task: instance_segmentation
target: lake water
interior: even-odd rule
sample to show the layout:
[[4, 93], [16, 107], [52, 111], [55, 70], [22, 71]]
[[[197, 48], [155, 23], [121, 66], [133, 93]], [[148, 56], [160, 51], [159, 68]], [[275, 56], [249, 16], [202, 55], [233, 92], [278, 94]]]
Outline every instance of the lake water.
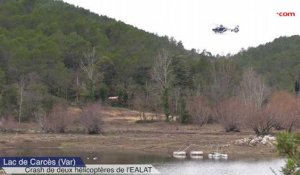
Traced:
[[281, 158], [276, 160], [249, 160], [229, 161], [231, 160], [221, 161], [204, 160], [198, 161], [176, 161], [168, 162], [156, 165], [154, 165], [163, 175], [274, 175], [271, 169], [272, 169], [279, 175], [281, 167], [284, 165], [284, 161]]
[[188, 159], [180, 160], [170, 157], [169, 157], [128, 153], [103, 152], [99, 151], [79, 150], [44, 149], [22, 149], [0, 149], [0, 155], [3, 156], [80, 156], [86, 163], [93, 164], [151, 164], [160, 171], [162, 175], [274, 175], [273, 170], [279, 175], [281, 167], [285, 164], [284, 159], [272, 159], [236, 158], [230, 158], [230, 154], [228, 160], [215, 160], [207, 159], [204, 155], [204, 159], [196, 160]]

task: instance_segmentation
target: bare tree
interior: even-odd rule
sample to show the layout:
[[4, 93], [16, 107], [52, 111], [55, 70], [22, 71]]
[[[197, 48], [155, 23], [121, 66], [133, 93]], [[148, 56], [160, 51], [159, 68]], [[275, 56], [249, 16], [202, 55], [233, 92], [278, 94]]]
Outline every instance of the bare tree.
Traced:
[[[156, 113], [161, 112], [160, 109], [160, 104], [156, 101], [159, 101], [159, 96], [155, 91], [153, 86], [147, 82], [145, 82], [145, 84], [143, 87], [134, 89], [133, 98], [131, 101], [130, 106], [134, 109], [138, 111], [139, 111], [140, 120], [143, 121], [150, 120], [148, 119], [153, 120], [154, 118], [154, 116], [152, 114], [148, 116], [147, 117], [146, 112], [154, 112]], [[158, 117], [157, 114], [156, 117]]]
[[19, 100], [18, 104], [19, 106], [18, 113], [18, 121], [19, 125], [21, 123], [22, 113], [23, 101], [24, 95], [25, 81], [24, 77], [21, 77], [18, 83], [19, 91], [19, 98], [18, 102]]
[[249, 68], [243, 73], [242, 80], [240, 84], [239, 95], [242, 99], [245, 105], [252, 104], [254, 104], [257, 108], [261, 108], [263, 104], [263, 102], [266, 98], [269, 93], [269, 90], [264, 81], [253, 69], [254, 68]]
[[146, 121], [147, 119], [146, 115], [145, 113], [148, 107], [149, 103], [149, 97], [147, 93], [142, 91], [138, 91], [134, 93], [134, 98], [132, 100], [132, 105], [133, 109], [137, 110], [138, 112], [139, 110], [140, 120], [142, 121]]
[[163, 49], [158, 55], [155, 59], [155, 61], [152, 70], [152, 79], [157, 83], [159, 90], [160, 93], [162, 97], [162, 100], [164, 111], [166, 118], [167, 122], [169, 119], [170, 112], [169, 109], [169, 90], [171, 82], [172, 70], [171, 66], [172, 62], [172, 57], [170, 57], [168, 52], [167, 51]]
[[92, 51], [84, 53], [84, 60], [81, 60], [80, 64], [80, 68], [86, 73], [88, 79], [89, 89], [89, 94], [91, 99], [94, 99], [95, 95], [95, 84], [97, 80], [101, 77], [101, 73], [99, 76], [99, 73], [96, 68], [97, 59], [96, 54], [95, 48], [93, 48]]
[[237, 86], [239, 79], [238, 80], [239, 69], [238, 65], [236, 63], [229, 59], [221, 59], [214, 61], [211, 65], [210, 73], [212, 80], [212, 81], [210, 85], [210, 89], [209, 96], [213, 103], [217, 106], [219, 102], [221, 102], [226, 99], [235, 95]]
[[175, 120], [176, 121], [180, 111], [180, 105], [179, 107], [180, 97], [183, 90], [181, 88], [177, 87], [176, 87], [174, 88], [173, 88], [171, 92], [170, 91], [171, 96], [169, 100], [170, 108], [170, 110], [171, 120]]
[[187, 109], [192, 118], [192, 122], [195, 123], [199, 124], [201, 126], [208, 123], [209, 120], [212, 113], [212, 111], [205, 97], [198, 95], [200, 96], [195, 96], [191, 95], [188, 99], [187, 105]]
[[[150, 84], [149, 88], [148, 105], [148, 109], [152, 112], [154, 112], [155, 117], [157, 120], [161, 120], [161, 116], [160, 116], [162, 109], [162, 107], [160, 103], [158, 102], [162, 99], [161, 98], [160, 94], [156, 92], [154, 87]], [[153, 121], [154, 116], [152, 114], [151, 118]]]
[[[29, 74], [25, 75], [20, 75], [18, 79], [18, 88], [19, 92], [18, 97], [18, 123], [20, 124], [22, 120], [24, 111], [26, 115], [26, 102], [28, 95], [27, 89], [28, 85], [30, 85], [31, 82], [30, 82], [32, 78], [32, 74]], [[25, 109], [24, 107], [25, 105]]]
[[274, 116], [270, 112], [271, 108], [268, 106], [264, 106], [264, 102], [267, 98], [270, 92], [270, 90], [265, 83], [262, 77], [255, 72], [253, 68], [249, 68], [244, 71], [240, 85], [239, 90], [238, 96], [243, 104], [244, 108], [244, 126], [250, 128], [258, 135], [265, 135], [270, 133], [272, 128], [275, 126], [275, 120]]
[[241, 126], [252, 129], [255, 133], [257, 135], [265, 135], [270, 134], [272, 130], [276, 125], [276, 119], [269, 105], [260, 107], [259, 109], [254, 103], [248, 103], [246, 104], [242, 102], [244, 101], [240, 101], [240, 105], [243, 106], [238, 110], [242, 110], [242, 118], [243, 125]]
[[96, 52], [94, 47], [91, 52], [88, 52], [84, 53], [84, 55], [85, 61], [81, 60], [80, 65], [81, 69], [86, 73], [88, 78], [92, 81], [94, 80], [94, 76], [96, 68], [95, 63], [96, 65]]

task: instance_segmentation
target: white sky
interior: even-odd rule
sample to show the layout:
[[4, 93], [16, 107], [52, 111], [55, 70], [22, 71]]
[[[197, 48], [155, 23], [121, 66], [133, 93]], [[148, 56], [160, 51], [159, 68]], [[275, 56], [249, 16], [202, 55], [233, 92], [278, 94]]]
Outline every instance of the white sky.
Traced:
[[[288, 36], [300, 34], [300, 0], [64, 0], [64, 1], [84, 8], [101, 15], [105, 15], [132, 25], [149, 32], [158, 34], [160, 36], [166, 35], [170, 37], [174, 37], [177, 41], [182, 41], [185, 48], [190, 49], [194, 48], [201, 50], [205, 49], [215, 54], [219, 54], [224, 55], [228, 53], [236, 53], [242, 48], [246, 48], [255, 46], [269, 42], [280, 36]], [[240, 26], [240, 33], [228, 32], [224, 34], [214, 34], [211, 29], [217, 26], [219, 23], [229, 28], [234, 28], [236, 24]], [[282, 17], [278, 16], [277, 12], [295, 12], [297, 16], [291, 17]]]

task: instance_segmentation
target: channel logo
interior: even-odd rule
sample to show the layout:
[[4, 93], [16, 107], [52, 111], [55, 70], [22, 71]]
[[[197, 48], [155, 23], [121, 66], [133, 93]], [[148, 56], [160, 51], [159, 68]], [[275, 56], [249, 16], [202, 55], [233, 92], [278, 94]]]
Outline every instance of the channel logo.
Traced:
[[281, 17], [292, 17], [296, 16], [296, 13], [294, 12], [277, 12], [276, 14]]

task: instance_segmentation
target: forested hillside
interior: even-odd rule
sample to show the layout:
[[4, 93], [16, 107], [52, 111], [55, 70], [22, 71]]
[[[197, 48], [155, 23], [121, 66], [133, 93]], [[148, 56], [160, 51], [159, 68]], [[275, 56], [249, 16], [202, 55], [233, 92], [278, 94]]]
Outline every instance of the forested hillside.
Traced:
[[[39, 110], [50, 110], [53, 103], [62, 99], [82, 104], [88, 101], [104, 100], [111, 95], [117, 95], [122, 96], [125, 106], [129, 95], [137, 88], [144, 85], [150, 78], [149, 72], [155, 57], [161, 49], [166, 49], [172, 56], [192, 60], [202, 57], [194, 52], [184, 50], [183, 45], [172, 38], [157, 36], [138, 29], [134, 27], [104, 16], [99, 16], [81, 8], [77, 8], [61, 1], [47, 0], [0, 0], [0, 7], [0, 114], [8, 112], [16, 115], [20, 115], [24, 118], [32, 115], [32, 111]], [[90, 78], [84, 68], [89, 66], [88, 54], [93, 57], [93, 74]]]
[[240, 52], [235, 56], [239, 61], [242, 65], [246, 67], [251, 66], [260, 74], [264, 75], [269, 85], [276, 88], [290, 90], [290, 91], [294, 90], [294, 84], [295, 80], [299, 79], [300, 73], [300, 35], [288, 37], [282, 37], [278, 38], [271, 42], [254, 48], [249, 48], [248, 50]]
[[[242, 51], [235, 55], [227, 57], [213, 56], [208, 52], [197, 53], [194, 49], [190, 51], [185, 50], [181, 42], [169, 37], [160, 37], [124, 23], [104, 16], [99, 16], [84, 9], [72, 6], [61, 1], [49, 0], [0, 0], [0, 116], [15, 118], [21, 121], [37, 121], [55, 116], [65, 109], [65, 105], [57, 106], [62, 103], [84, 108], [89, 103], [98, 102], [132, 108], [141, 112], [141, 120], [148, 120], [144, 112], [164, 113], [167, 121], [175, 119], [183, 123], [195, 122], [201, 125], [216, 121], [223, 124], [226, 131], [239, 131], [242, 122], [248, 122], [259, 121], [251, 126], [256, 133], [266, 133], [271, 128], [275, 126], [275, 122], [270, 126], [258, 127], [264, 130], [257, 130], [257, 125], [263, 123], [255, 117], [268, 116], [273, 119], [273, 113], [267, 110], [279, 109], [282, 104], [277, 102], [282, 100], [285, 105], [289, 104], [294, 105], [296, 100], [294, 94], [273, 93], [277, 90], [287, 90], [293, 93], [295, 82], [299, 78], [300, 66], [300, 37], [296, 36], [279, 38], [270, 43]], [[116, 101], [108, 101], [109, 96], [117, 97]], [[93, 106], [85, 110], [93, 110], [97, 107]], [[295, 115], [291, 115], [291, 120], [294, 119]], [[286, 111], [277, 111], [285, 114]], [[246, 116], [245, 111], [250, 112]], [[280, 118], [278, 116], [277, 127]]]

